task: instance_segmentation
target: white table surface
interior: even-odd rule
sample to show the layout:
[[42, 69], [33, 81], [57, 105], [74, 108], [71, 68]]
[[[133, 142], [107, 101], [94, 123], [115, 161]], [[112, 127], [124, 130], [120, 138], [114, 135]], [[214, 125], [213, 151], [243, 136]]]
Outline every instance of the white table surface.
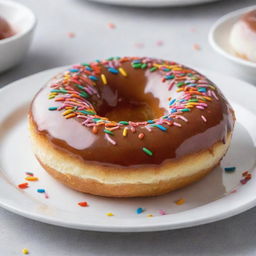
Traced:
[[[227, 12], [255, 4], [255, 0], [224, 0], [210, 4], [191, 7], [151, 9], [116, 7], [90, 3], [85, 0], [45, 0], [41, 1], [29, 0], [18, 0], [33, 10], [38, 18], [38, 24], [32, 46], [28, 55], [20, 65], [5, 73], [0, 75], [0, 86], [4, 86], [13, 81], [28, 75], [47, 69], [68, 64], [112, 56], [148, 56], [161, 57], [174, 60], [190, 66], [200, 66], [215, 71], [237, 76], [235, 69], [231, 64], [213, 51], [208, 43], [207, 37], [208, 31], [214, 21]], [[256, 245], [255, 241], [256, 229], [256, 208], [239, 215], [219, 222], [196, 227], [173, 231], [131, 234], [127, 233], [119, 234], [81, 231], [52, 226], [27, 219], [0, 209], [0, 255], [6, 256], [13, 255], [22, 255], [21, 249], [27, 246], [32, 256], [108, 255], [256, 255]], [[200, 51], [192, 49], [194, 44], [198, 44], [202, 47]], [[108, 26], [109, 22], [115, 24], [116, 28], [111, 30]], [[72, 38], [67, 37], [69, 32], [73, 32], [76, 36]], [[135, 47], [137, 43], [145, 45], [141, 48]], [[159, 40], [164, 42], [162, 46], [156, 45]]]

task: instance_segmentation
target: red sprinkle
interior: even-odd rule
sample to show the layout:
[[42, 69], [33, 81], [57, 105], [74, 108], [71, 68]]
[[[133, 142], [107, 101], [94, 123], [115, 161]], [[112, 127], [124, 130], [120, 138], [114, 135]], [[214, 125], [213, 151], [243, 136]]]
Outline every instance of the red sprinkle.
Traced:
[[81, 202], [79, 202], [78, 205], [82, 207], [87, 207], [88, 205], [89, 204], [85, 201]]
[[74, 38], [75, 37], [75, 33], [71, 32], [70, 32], [67, 34], [69, 38]]
[[113, 29], [117, 28], [116, 27], [116, 25], [112, 23], [108, 23], [108, 28]]
[[28, 184], [29, 183], [22, 183], [17, 186], [21, 189], [25, 189], [29, 187]]
[[145, 133], [140, 133], [138, 136], [139, 139], [143, 139], [145, 135], [143, 134]]

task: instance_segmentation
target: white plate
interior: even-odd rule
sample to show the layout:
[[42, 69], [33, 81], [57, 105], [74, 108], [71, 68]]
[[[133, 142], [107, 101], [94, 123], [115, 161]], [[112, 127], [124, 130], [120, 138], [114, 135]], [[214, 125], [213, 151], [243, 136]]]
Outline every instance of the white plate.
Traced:
[[[1, 111], [0, 120], [0, 185], [1, 189], [0, 198], [0, 205], [13, 212], [36, 220], [62, 226], [88, 230], [123, 232], [131, 232], [165, 230], [193, 226], [218, 220], [240, 213], [256, 205], [256, 181], [254, 177], [245, 185], [240, 185], [241, 173], [245, 170], [253, 170], [255, 162], [256, 128], [255, 103], [256, 89], [248, 84], [234, 78], [210, 72], [202, 71], [220, 86], [222, 90], [232, 103], [236, 111], [237, 121], [232, 144], [230, 149], [219, 167], [201, 181], [187, 188], [162, 196], [149, 198], [131, 199], [114, 199], [92, 196], [73, 191], [54, 180], [42, 169], [31, 152], [26, 123], [26, 115], [29, 103], [36, 92], [51, 76], [64, 68], [59, 68], [42, 72], [15, 82], [0, 91], [0, 107]], [[39, 178], [38, 182], [30, 183], [30, 187], [25, 190], [18, 189], [16, 185], [25, 182], [24, 178], [27, 171], [33, 172]], [[233, 174], [228, 174], [223, 171], [223, 167], [234, 166], [238, 168]], [[45, 198], [43, 194], [36, 193], [38, 188], [44, 188], [49, 195], [49, 199]], [[178, 206], [174, 202], [182, 197], [186, 200], [185, 204]], [[81, 201], [87, 201], [90, 206], [82, 208], [76, 204]], [[138, 206], [147, 209], [141, 214], [135, 213]], [[159, 213], [160, 208], [168, 213], [162, 217]], [[238, 186], [237, 193], [230, 194], [228, 193]], [[109, 218], [106, 214], [111, 211], [115, 216]], [[150, 218], [146, 214], [152, 214], [155, 216]]]
[[207, 3], [216, 1], [220, 1], [218, 0], [90, 0], [88, 1], [95, 2], [100, 2], [106, 4], [110, 4], [127, 6], [131, 6], [150, 7], [155, 7], [174, 6], [180, 6], [193, 5]]
[[251, 10], [256, 9], [256, 5], [241, 9], [240, 9], [225, 15], [215, 22], [210, 30], [208, 38], [211, 45], [215, 51], [232, 62], [234, 64], [237, 66], [237, 72], [243, 76], [241, 77], [250, 76], [251, 80], [255, 81], [256, 63], [249, 61], [243, 59], [235, 55], [229, 42], [229, 38], [231, 30], [235, 22], [245, 13]]

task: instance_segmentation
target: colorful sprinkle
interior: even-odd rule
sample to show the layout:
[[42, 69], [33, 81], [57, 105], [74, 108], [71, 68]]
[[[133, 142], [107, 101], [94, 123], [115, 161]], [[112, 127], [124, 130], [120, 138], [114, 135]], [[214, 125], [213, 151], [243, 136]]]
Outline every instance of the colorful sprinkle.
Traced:
[[126, 77], [127, 77], [127, 73], [126, 72], [123, 68], [120, 68], [118, 69], [121, 74]]
[[147, 214], [148, 219], [149, 218], [153, 217], [153, 214]]
[[161, 125], [157, 124], [153, 124], [150, 126], [155, 127], [159, 128], [161, 131], [167, 131], [167, 128]]
[[201, 115], [202, 120], [205, 122], [207, 122], [207, 120], [204, 115]]
[[138, 138], [142, 140], [144, 137], [145, 136], [144, 133], [140, 133], [138, 136]]
[[37, 192], [40, 193], [45, 193], [45, 189], [37, 189]]
[[116, 27], [116, 25], [112, 23], [109, 23], [107, 24], [108, 28], [113, 29], [117, 28]]
[[105, 216], [110, 216], [108, 217], [114, 216], [114, 214], [110, 212], [105, 214], [107, 215]]
[[18, 188], [23, 189], [25, 189], [29, 187], [28, 183], [22, 183], [18, 185]]
[[181, 205], [185, 203], [185, 200], [182, 198], [180, 199], [175, 202], [177, 206], [178, 205]]
[[144, 147], [142, 149], [147, 155], [152, 156], [153, 154], [153, 152], [148, 149]]
[[226, 167], [224, 168], [225, 172], [231, 173], [229, 172], [234, 172], [236, 169], [236, 167]]
[[144, 211], [144, 209], [140, 207], [138, 209], [137, 207], [136, 213], [139, 214], [143, 213]]
[[104, 85], [108, 84], [107, 83], [107, 80], [105, 75], [103, 74], [101, 74], [101, 79]]
[[111, 144], [116, 145], [117, 144], [116, 141], [113, 140], [109, 135], [110, 134], [105, 134], [105, 135], [107, 139]]
[[126, 126], [123, 130], [123, 136], [126, 137], [128, 132], [128, 128]]
[[159, 212], [160, 215], [166, 215], [167, 214], [165, 210], [160, 209]]
[[49, 107], [48, 110], [52, 111], [57, 110], [57, 107]]
[[29, 250], [27, 248], [23, 248], [22, 251], [22, 253], [26, 255], [29, 254]]
[[82, 207], [86, 207], [89, 206], [87, 202], [85, 201], [81, 201], [83, 202], [79, 202], [78, 205]]
[[37, 177], [29, 176], [25, 178], [25, 180], [30, 181], [38, 181], [38, 178]]

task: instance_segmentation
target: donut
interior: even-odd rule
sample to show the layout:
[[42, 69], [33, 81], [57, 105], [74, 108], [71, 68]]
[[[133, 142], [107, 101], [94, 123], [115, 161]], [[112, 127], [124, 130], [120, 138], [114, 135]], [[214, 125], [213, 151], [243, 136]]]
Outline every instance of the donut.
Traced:
[[91, 194], [109, 197], [139, 197], [160, 195], [180, 188], [199, 180], [217, 166], [230, 145], [235, 119], [234, 111], [217, 87], [208, 79], [196, 71], [175, 62], [145, 57], [117, 57], [75, 65], [52, 78], [36, 95], [31, 104], [28, 116], [30, 133], [34, 154], [44, 169], [56, 179], [75, 190]]
[[230, 37], [230, 44], [232, 48], [236, 55], [244, 59], [251, 61], [256, 62], [256, 9], [242, 15], [238, 21], [234, 24], [231, 30]]

